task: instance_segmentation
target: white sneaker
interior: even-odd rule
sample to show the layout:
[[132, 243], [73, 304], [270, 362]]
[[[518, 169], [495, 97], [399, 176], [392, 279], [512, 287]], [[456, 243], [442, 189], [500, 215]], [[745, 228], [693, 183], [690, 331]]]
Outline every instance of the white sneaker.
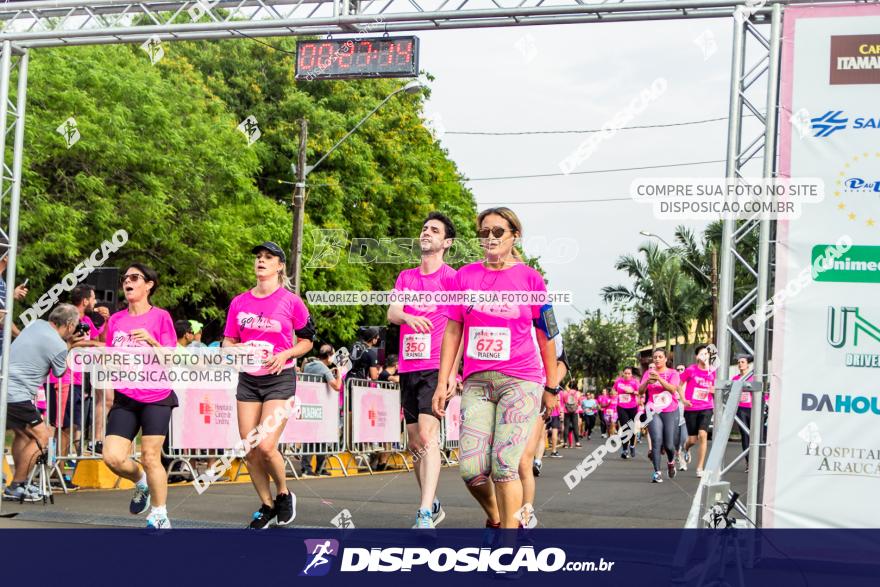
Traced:
[[696, 474], [697, 477], [700, 478], [703, 476], [703, 470], [701, 469], [697, 469]]
[[152, 529], [171, 529], [170, 521], [166, 514], [151, 513], [147, 518], [147, 522], [146, 527]]
[[686, 471], [688, 470], [688, 466], [683, 457], [681, 453], [680, 452], [677, 459], [678, 461], [679, 470], [682, 471]]

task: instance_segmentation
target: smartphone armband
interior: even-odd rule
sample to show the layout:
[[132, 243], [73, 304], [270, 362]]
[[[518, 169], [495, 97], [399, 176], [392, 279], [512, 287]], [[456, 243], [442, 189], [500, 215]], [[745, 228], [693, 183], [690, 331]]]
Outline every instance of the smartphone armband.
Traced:
[[551, 339], [559, 334], [559, 330], [552, 305], [546, 304], [541, 307], [539, 318], [535, 322], [535, 326], [544, 332], [547, 338]]

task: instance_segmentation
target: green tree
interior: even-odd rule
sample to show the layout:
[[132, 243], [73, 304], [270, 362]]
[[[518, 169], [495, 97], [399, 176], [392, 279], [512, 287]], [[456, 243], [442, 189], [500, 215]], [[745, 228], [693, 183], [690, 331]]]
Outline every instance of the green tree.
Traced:
[[572, 376], [576, 378], [587, 376], [596, 377], [598, 387], [606, 386], [610, 384], [623, 367], [635, 365], [635, 355], [638, 344], [638, 335], [636, 326], [619, 317], [604, 316], [597, 310], [594, 314], [590, 312], [581, 322], [570, 324], [563, 330], [563, 345], [572, 370]]

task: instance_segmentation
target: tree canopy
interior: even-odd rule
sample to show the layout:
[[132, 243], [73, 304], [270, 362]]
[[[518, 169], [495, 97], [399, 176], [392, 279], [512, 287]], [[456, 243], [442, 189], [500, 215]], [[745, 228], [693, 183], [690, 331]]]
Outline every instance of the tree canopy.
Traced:
[[[251, 246], [272, 239], [289, 251], [291, 237], [292, 164], [297, 159], [299, 119], [308, 119], [307, 161], [312, 164], [385, 97], [404, 83], [399, 80], [295, 82], [293, 54], [295, 41], [287, 38], [270, 40], [280, 51], [250, 40], [164, 44], [165, 56], [153, 66], [147, 54], [135, 45], [41, 49], [31, 56], [21, 205], [19, 275], [30, 279], [29, 305], [121, 227], [131, 238], [106, 266], [142, 261], [155, 267], [161, 276], [155, 302], [179, 317], [203, 319], [215, 333], [221, 328], [230, 299], [253, 284]], [[302, 291], [390, 289], [398, 272], [413, 261], [402, 254], [385, 263], [364, 263], [348, 255], [348, 239], [417, 238], [424, 216], [434, 208], [450, 216], [463, 239], [475, 237], [475, 202], [445, 150], [422, 124], [421, 113], [427, 90], [418, 95], [397, 94], [310, 175], [307, 191]], [[336, 343], [349, 343], [359, 324], [384, 324], [385, 307], [338, 306], [313, 308], [320, 338]], [[324, 238], [317, 231], [335, 230], [347, 239], [333, 266], [313, 267], [308, 262]], [[72, 116], [81, 138], [69, 148], [56, 128]], [[238, 126], [247, 117], [254, 116], [262, 136], [250, 145]]]

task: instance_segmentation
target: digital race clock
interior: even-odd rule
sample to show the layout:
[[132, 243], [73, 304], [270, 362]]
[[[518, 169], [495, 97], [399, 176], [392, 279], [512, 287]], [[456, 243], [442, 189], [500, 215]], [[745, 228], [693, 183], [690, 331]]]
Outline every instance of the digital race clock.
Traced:
[[371, 38], [306, 40], [297, 42], [295, 78], [299, 80], [367, 78], [388, 77], [418, 77], [418, 38], [412, 36]]

